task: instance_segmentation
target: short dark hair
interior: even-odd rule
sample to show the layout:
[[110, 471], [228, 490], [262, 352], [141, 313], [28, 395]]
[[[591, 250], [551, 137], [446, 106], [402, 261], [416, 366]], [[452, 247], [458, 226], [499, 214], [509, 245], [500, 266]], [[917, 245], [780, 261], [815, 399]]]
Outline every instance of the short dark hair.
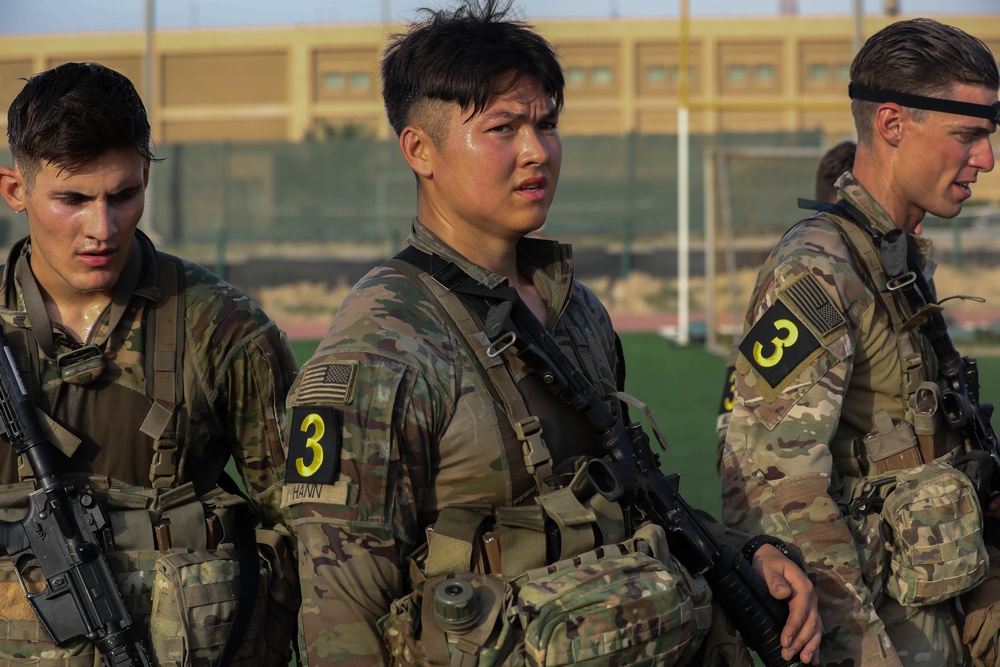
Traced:
[[146, 160], [153, 160], [150, 125], [142, 101], [129, 79], [118, 72], [97, 63], [66, 63], [30, 77], [8, 110], [8, 141], [14, 161], [30, 185], [43, 163], [50, 163], [61, 169], [73, 171], [85, 166], [111, 149], [130, 149]]
[[854, 164], [857, 146], [853, 141], [844, 141], [833, 147], [824, 154], [819, 163], [816, 174], [815, 191], [815, 197], [816, 201], [835, 203], [837, 198], [835, 183], [843, 173], [852, 169]]
[[[508, 17], [513, 2], [503, 0], [466, 0], [453, 11], [421, 9], [424, 19], [412, 22], [406, 32], [392, 35], [381, 61], [382, 96], [389, 121], [397, 135], [413, 121], [417, 106], [434, 101], [457, 102], [463, 110], [470, 110], [469, 119], [481, 112], [492, 97], [513, 90], [524, 76], [536, 78], [559, 112], [564, 102], [564, 76], [553, 47], [526, 22]], [[513, 75], [508, 81], [501, 78], [508, 73]], [[424, 128], [435, 138], [433, 128]]]
[[[966, 84], [994, 89], [1000, 88], [1000, 81], [996, 61], [989, 48], [979, 39], [957, 28], [924, 17], [894, 23], [884, 28], [867, 40], [852, 62], [850, 73], [852, 83], [874, 90], [888, 91], [927, 96], [940, 96], [947, 93], [955, 84]], [[852, 110], [860, 143], [868, 143], [872, 138], [874, 114], [879, 104], [855, 99], [852, 103]], [[918, 119], [921, 113], [915, 110]]]

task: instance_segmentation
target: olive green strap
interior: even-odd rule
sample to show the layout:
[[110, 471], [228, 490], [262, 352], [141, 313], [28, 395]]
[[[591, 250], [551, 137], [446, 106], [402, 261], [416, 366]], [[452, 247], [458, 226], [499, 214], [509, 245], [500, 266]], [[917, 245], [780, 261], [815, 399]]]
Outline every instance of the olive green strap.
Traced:
[[434, 524], [433, 531], [428, 534], [428, 554], [424, 569], [425, 576], [429, 578], [445, 573], [470, 571], [474, 545], [483, 523], [489, 516], [459, 507], [446, 507], [441, 512]]
[[151, 350], [147, 349], [146, 354], [151, 356], [152, 371], [151, 375], [153, 403], [139, 430], [154, 440], [154, 449], [149, 476], [153, 488], [169, 488], [175, 485], [180, 452], [176, 428], [177, 406], [182, 397], [180, 365], [184, 347], [184, 291], [182, 283], [182, 266], [179, 260], [161, 254], [158, 259], [158, 284], [162, 294], [160, 301], [152, 305], [155, 322], [151, 325], [154, 342]]

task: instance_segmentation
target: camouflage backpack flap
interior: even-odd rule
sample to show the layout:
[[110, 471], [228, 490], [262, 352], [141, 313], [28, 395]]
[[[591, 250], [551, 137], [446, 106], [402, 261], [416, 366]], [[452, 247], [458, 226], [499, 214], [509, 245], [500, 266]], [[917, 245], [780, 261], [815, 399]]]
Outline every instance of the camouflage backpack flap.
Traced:
[[648, 523], [634, 537], [620, 544], [608, 546], [527, 574], [518, 591], [517, 604], [524, 633], [524, 653], [528, 663], [548, 666], [567, 665], [685, 665], [700, 645], [711, 624], [712, 613], [711, 590], [701, 577], [693, 578], [667, 553], [658, 553], [667, 542], [662, 528]]
[[912, 606], [928, 605], [952, 598], [977, 586], [987, 575], [989, 562], [983, 538], [982, 512], [974, 489], [966, 476], [942, 462], [935, 462], [895, 474], [896, 482], [886, 497], [881, 515], [887, 535], [885, 542], [890, 555], [890, 573], [886, 585], [887, 592], [901, 604]]

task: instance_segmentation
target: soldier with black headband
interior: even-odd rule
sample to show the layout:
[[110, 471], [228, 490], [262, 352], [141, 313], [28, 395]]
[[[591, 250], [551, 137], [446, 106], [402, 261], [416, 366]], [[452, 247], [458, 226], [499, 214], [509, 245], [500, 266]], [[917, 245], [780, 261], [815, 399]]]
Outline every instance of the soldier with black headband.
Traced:
[[[822, 648], [824, 663], [840, 665], [935, 665], [997, 665], [997, 615], [990, 608], [1000, 597], [996, 552], [984, 543], [983, 517], [1000, 515], [1000, 502], [979, 499], [976, 487], [952, 465], [968, 455], [969, 441], [943, 418], [936, 345], [921, 326], [941, 311], [933, 287], [929, 240], [913, 234], [927, 213], [950, 219], [959, 214], [980, 175], [995, 167], [990, 138], [998, 124], [1000, 78], [994, 56], [981, 40], [926, 18], [893, 23], [870, 38], [852, 62], [850, 94], [859, 143], [853, 169], [837, 181], [837, 204], [805, 203], [821, 213], [798, 223], [784, 236], [762, 268], [747, 313], [735, 378], [735, 405], [722, 458], [724, 520], [745, 531], [763, 531], [800, 547], [818, 592], [826, 632]], [[926, 286], [931, 308], [914, 308], [905, 287], [916, 281]], [[890, 248], [902, 248], [911, 270], [901, 274], [890, 268]]]

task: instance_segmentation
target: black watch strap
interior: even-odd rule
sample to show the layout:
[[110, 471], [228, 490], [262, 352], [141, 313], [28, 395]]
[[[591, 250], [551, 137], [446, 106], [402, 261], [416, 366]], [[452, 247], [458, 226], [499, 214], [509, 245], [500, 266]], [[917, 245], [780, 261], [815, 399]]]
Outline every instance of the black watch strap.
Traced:
[[784, 556], [794, 561], [795, 560], [792, 556], [788, 547], [781, 539], [767, 535], [758, 535], [747, 541], [741, 549], [741, 553], [748, 562], [752, 563], [754, 556], [761, 546], [768, 544], [773, 546], [779, 550]]

